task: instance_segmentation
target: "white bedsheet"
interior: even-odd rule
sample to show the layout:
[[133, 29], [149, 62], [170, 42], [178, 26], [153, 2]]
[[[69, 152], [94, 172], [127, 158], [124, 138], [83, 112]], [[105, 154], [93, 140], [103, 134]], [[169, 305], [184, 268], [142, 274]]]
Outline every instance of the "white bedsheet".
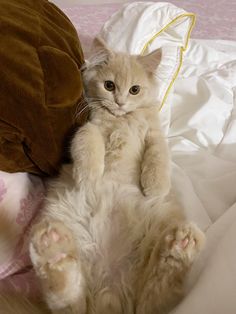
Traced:
[[205, 251], [196, 264], [191, 276], [190, 286], [187, 295], [183, 301], [172, 313], [177, 314], [236, 314], [236, 252], [235, 248], [236, 232], [236, 103], [235, 99], [236, 83], [236, 42], [220, 41], [204, 41], [192, 40], [186, 54], [183, 66], [176, 83], [172, 100], [170, 130], [168, 135], [173, 164], [173, 186], [187, 213], [207, 233], [207, 243]]

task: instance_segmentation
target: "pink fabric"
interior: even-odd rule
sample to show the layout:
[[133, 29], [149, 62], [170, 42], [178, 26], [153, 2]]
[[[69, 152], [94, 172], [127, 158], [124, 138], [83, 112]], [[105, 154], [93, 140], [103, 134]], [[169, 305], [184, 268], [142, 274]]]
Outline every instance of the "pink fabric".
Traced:
[[[161, 2], [169, 2], [190, 12], [195, 13], [197, 17], [197, 22], [192, 33], [192, 38], [205, 39], [215, 39], [236, 40], [236, 29], [235, 25], [236, 7], [236, 0], [223, 0], [219, 1], [211, 0], [171, 0]], [[99, 31], [106, 20], [108, 20], [111, 15], [123, 5], [121, 4], [104, 4], [102, 5], [75, 5], [75, 6], [62, 9], [69, 17], [77, 30], [79, 34], [86, 57], [89, 50], [92, 40]]]
[[0, 291], [4, 289], [10, 290], [13, 289], [17, 291], [21, 289], [25, 293], [35, 290], [36, 286], [31, 284], [33, 281], [34, 276], [29, 274], [29, 269], [32, 267], [28, 253], [28, 240], [29, 232], [32, 221], [41, 208], [45, 192], [44, 184], [40, 178], [24, 173], [19, 173], [11, 174], [0, 171], [0, 222], [3, 233], [0, 232], [0, 245], [1, 249], [0, 260]]
[[41, 295], [40, 286], [40, 285], [34, 271], [31, 266], [23, 269], [18, 273], [16, 273], [0, 281], [0, 292], [2, 293], [11, 294], [12, 292], [17, 293], [26, 297], [29, 297], [35, 299], [39, 299], [37, 298]]
[[78, 5], [74, 7], [68, 8], [63, 9], [64, 13], [68, 16], [74, 25], [79, 35], [80, 40], [82, 44], [82, 47], [86, 56], [88, 52], [93, 39], [100, 30], [106, 20], [108, 20], [111, 15], [122, 6], [119, 4], [105, 4], [103, 5]]

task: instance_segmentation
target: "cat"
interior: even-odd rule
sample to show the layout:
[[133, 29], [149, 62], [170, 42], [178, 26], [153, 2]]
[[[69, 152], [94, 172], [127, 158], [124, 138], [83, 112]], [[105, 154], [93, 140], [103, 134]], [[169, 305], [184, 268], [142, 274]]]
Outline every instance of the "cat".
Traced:
[[204, 245], [204, 234], [194, 223], [188, 222], [183, 211], [170, 193], [171, 183], [170, 158], [166, 141], [161, 131], [156, 94], [158, 87], [154, 77], [161, 60], [161, 48], [145, 56], [127, 54], [113, 51], [98, 37], [95, 41], [96, 53], [85, 65], [82, 70], [85, 94], [90, 110], [89, 121], [76, 132], [71, 144], [72, 164], [63, 166], [60, 176], [49, 184], [47, 197], [43, 211], [31, 232], [30, 255], [36, 273], [40, 280], [44, 298], [51, 312], [55, 314], [63, 313], [88, 314], [159, 314], [168, 313], [173, 306], [177, 304], [183, 295], [184, 280], [192, 264]]

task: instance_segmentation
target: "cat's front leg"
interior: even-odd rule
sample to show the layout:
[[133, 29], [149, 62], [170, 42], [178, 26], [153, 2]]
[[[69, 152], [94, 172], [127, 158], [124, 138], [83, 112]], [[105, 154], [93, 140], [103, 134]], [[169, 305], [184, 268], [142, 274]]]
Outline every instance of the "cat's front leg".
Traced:
[[73, 175], [75, 182], [77, 186], [84, 182], [93, 182], [102, 177], [104, 169], [105, 146], [103, 137], [98, 127], [90, 122], [87, 122], [82, 128], [78, 130], [73, 139], [71, 147], [71, 153], [73, 161]]
[[143, 160], [141, 167], [141, 184], [143, 191], [144, 195], [153, 197], [153, 196], [161, 198], [165, 196], [169, 193], [170, 187], [170, 161], [168, 147], [166, 142], [160, 130], [158, 129], [149, 129], [146, 136], [145, 143], [145, 148]]
[[30, 256], [36, 272], [40, 280], [45, 300], [53, 313], [73, 313], [86, 314], [86, 290], [85, 279], [79, 257], [71, 231], [60, 221], [48, 220], [42, 220], [39, 224], [35, 225], [32, 231], [32, 235], [30, 245]]

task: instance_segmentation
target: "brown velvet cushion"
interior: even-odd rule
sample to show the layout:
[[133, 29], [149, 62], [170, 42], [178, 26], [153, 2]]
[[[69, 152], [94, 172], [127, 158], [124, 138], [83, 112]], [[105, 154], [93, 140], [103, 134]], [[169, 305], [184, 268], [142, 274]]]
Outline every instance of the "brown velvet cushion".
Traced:
[[0, 170], [11, 172], [24, 171], [44, 175], [51, 175], [57, 172], [61, 163], [64, 150], [68, 150], [68, 135], [76, 125], [82, 123], [85, 117], [76, 118], [76, 112], [82, 96], [82, 83], [79, 69], [84, 60], [79, 40], [75, 29], [69, 20], [56, 6], [45, 0], [0, 0]]

